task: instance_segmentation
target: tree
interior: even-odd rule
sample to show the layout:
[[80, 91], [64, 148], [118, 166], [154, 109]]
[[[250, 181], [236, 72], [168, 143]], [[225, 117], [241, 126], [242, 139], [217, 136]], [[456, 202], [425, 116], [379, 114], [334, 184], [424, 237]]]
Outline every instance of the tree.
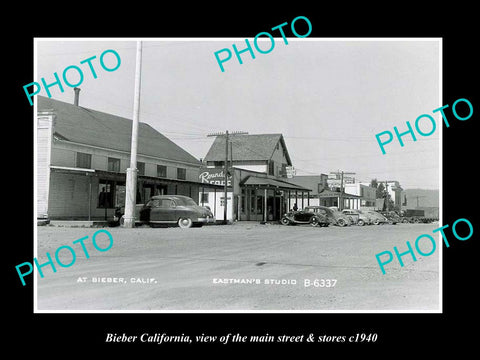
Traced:
[[379, 199], [385, 198], [385, 192], [386, 194], [385, 185], [384, 187], [383, 183], [379, 183], [377, 187], [376, 188], [376, 198]]
[[378, 186], [378, 182], [376, 178], [374, 179], [372, 179], [371, 182], [370, 187], [375, 188], [379, 187]]

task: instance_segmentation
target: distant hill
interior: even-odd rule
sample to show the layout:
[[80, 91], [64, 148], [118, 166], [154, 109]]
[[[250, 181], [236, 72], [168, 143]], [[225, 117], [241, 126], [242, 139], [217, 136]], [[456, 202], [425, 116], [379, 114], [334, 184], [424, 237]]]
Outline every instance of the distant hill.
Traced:
[[413, 209], [417, 207], [417, 195], [418, 197], [418, 207], [439, 207], [439, 190], [415, 189], [405, 189], [407, 200], [407, 208]]

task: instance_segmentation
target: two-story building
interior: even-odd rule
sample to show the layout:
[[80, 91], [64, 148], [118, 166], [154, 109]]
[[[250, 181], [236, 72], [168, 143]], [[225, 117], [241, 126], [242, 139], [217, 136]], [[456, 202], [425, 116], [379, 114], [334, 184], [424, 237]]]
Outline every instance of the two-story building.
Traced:
[[[112, 219], [116, 206], [123, 206], [125, 199], [126, 170], [130, 163], [130, 153], [132, 120], [37, 95], [36, 171], [37, 218], [85, 220]], [[198, 177], [201, 162], [146, 123], [139, 123], [137, 167], [138, 171], [137, 203], [143, 203], [151, 196], [159, 194], [182, 194], [197, 200], [200, 184]]]
[[[244, 220], [266, 221], [279, 220], [284, 213], [293, 207], [292, 199], [303, 199], [307, 202], [310, 189], [289, 182], [287, 178], [287, 171], [293, 166], [282, 134], [254, 134], [252, 135], [239, 135], [229, 136], [227, 145], [225, 136], [217, 136], [204, 159], [204, 167], [200, 173], [199, 180], [206, 184], [224, 185], [225, 173], [225, 159], [228, 158], [227, 191], [227, 221]], [[211, 208], [217, 220], [223, 219], [225, 194], [216, 190], [200, 189], [200, 204]]]
[[344, 184], [344, 189], [345, 193], [360, 196], [360, 205], [359, 203], [360, 208], [374, 209], [376, 204], [376, 189], [364, 183], [354, 182], [356, 183], [352, 183]]

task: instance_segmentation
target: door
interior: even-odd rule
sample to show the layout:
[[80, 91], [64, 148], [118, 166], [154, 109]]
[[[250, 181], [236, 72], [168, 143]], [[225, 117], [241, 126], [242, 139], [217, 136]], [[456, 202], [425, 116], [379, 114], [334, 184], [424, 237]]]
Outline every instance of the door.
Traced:
[[148, 223], [150, 221], [152, 210], [156, 209], [158, 207], [162, 200], [154, 199], [148, 202], [140, 211], [140, 221]]
[[172, 223], [176, 222], [176, 206], [175, 202], [171, 199], [158, 199], [157, 207], [152, 205], [150, 215], [150, 222], [157, 222]]

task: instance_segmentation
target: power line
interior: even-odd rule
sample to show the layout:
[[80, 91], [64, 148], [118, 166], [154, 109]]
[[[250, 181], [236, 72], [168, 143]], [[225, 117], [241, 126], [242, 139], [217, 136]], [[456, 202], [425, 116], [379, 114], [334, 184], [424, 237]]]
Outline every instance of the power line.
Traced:
[[[236, 131], [229, 133], [228, 129], [225, 133], [220, 133], [220, 132], [208, 134], [207, 137], [225, 137], [225, 153], [224, 176], [224, 224], [227, 224], [227, 210], [228, 178], [228, 159], [229, 149], [228, 151], [229, 143], [229, 135], [232, 136], [247, 134], [247, 132], [240, 131]], [[232, 167], [233, 165], [233, 157], [232, 159]], [[232, 195], [234, 192], [232, 188]], [[233, 200], [233, 194], [232, 196], [232, 202]], [[232, 182], [232, 187], [234, 185]]]

